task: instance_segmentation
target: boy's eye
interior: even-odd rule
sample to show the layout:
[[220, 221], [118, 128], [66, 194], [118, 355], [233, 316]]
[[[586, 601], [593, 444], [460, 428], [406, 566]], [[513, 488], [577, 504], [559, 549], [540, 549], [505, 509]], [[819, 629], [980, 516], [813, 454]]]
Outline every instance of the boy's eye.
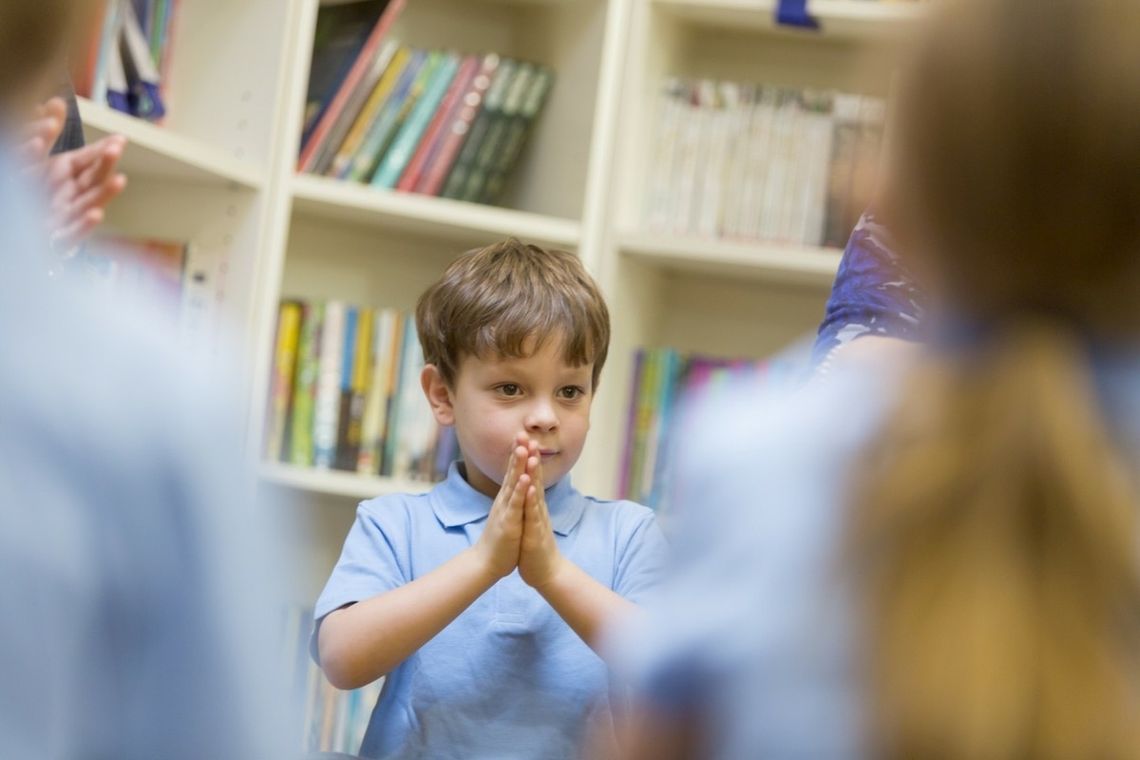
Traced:
[[517, 384], [508, 383], [497, 386], [497, 389], [502, 395], [510, 397], [518, 395], [521, 391], [520, 387]]
[[562, 398], [568, 400], [573, 400], [579, 398], [584, 395], [585, 392], [583, 388], [576, 386], [567, 386], [562, 388], [558, 391], [558, 395]]

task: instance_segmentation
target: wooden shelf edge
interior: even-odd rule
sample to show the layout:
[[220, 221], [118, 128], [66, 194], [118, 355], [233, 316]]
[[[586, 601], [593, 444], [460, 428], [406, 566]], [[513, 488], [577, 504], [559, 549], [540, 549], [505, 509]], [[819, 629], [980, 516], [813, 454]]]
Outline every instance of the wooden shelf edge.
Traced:
[[619, 236], [619, 248], [621, 253], [662, 267], [722, 276], [742, 276], [762, 281], [811, 283], [826, 286], [834, 280], [842, 254], [840, 249], [777, 243], [728, 241], [702, 238], [669, 236], [657, 233], [632, 232]]
[[346, 218], [366, 224], [387, 224], [395, 227], [434, 234], [453, 239], [464, 239], [473, 235], [514, 236], [524, 239], [576, 248], [581, 240], [581, 225], [576, 221], [527, 212], [420, 195], [372, 188], [355, 183], [307, 175], [296, 175], [292, 186], [295, 208], [312, 214]]
[[78, 98], [80, 114], [84, 127], [101, 134], [122, 134], [128, 141], [126, 160], [130, 160], [132, 152], [146, 151], [181, 167], [184, 174], [197, 175], [199, 180], [229, 182], [252, 188], [260, 188], [264, 183], [263, 173], [251, 163], [229, 156], [222, 150], [168, 130], [162, 127], [122, 113], [84, 98]]
[[364, 475], [343, 471], [301, 467], [279, 463], [262, 463], [258, 468], [259, 479], [264, 483], [312, 493], [363, 500], [390, 493], [425, 493], [435, 484], [414, 480]]

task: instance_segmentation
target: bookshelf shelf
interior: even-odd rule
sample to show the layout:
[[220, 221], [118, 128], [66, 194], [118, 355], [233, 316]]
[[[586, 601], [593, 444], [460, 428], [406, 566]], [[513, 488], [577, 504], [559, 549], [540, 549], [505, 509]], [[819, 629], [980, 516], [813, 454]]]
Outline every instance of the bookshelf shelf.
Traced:
[[362, 500], [389, 493], [419, 493], [428, 491], [432, 484], [420, 481], [361, 475], [352, 472], [306, 468], [276, 463], [263, 463], [259, 469], [260, 479], [265, 483], [315, 494]]
[[621, 235], [620, 248], [622, 254], [668, 270], [779, 283], [812, 285], [827, 288], [834, 279], [842, 253], [838, 249], [775, 243], [729, 241], [691, 237], [680, 237], [649, 233]]
[[[849, 38], [865, 38], [898, 31], [917, 19], [923, 11], [921, 0], [809, 0], [808, 12], [820, 21], [821, 28], [818, 32], [804, 31], [808, 34]], [[726, 28], [794, 32], [799, 30], [777, 26], [774, 21], [776, 0], [652, 0], [655, 6], [680, 18], [703, 25]]]
[[112, 134], [122, 134], [129, 142], [121, 163], [124, 172], [130, 177], [142, 176], [201, 184], [234, 184], [252, 190], [260, 189], [264, 184], [264, 175], [254, 164], [228, 155], [225, 151], [170, 131], [161, 127], [116, 111], [104, 105], [80, 97], [79, 107], [87, 138], [93, 140]]
[[294, 211], [309, 215], [367, 226], [383, 227], [472, 245], [491, 242], [508, 235], [574, 249], [580, 242], [580, 226], [578, 222], [533, 213], [419, 195], [374, 189], [357, 184], [315, 176], [297, 175], [293, 180]]

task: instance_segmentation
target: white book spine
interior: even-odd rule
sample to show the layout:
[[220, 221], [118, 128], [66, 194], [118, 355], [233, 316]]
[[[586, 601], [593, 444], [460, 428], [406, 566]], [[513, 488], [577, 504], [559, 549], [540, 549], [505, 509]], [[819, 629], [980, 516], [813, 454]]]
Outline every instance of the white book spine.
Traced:
[[346, 307], [343, 302], [333, 300], [326, 304], [320, 342], [319, 369], [315, 402], [313, 435], [314, 451], [314, 465], [319, 468], [328, 468], [332, 466], [336, 448], [339, 417], [339, 410]]

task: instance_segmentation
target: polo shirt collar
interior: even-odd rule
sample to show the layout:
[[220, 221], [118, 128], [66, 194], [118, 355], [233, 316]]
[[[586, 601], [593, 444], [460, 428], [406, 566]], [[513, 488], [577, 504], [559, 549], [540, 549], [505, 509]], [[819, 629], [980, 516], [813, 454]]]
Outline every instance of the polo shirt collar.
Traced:
[[[430, 491], [430, 503], [437, 518], [446, 528], [453, 528], [482, 520], [488, 516], [493, 500], [470, 485], [459, 472], [459, 462], [453, 462], [449, 467], [447, 478]], [[562, 480], [546, 489], [545, 496], [554, 532], [564, 536], [569, 534], [581, 519], [585, 506], [585, 499], [572, 485], [568, 474]]]

